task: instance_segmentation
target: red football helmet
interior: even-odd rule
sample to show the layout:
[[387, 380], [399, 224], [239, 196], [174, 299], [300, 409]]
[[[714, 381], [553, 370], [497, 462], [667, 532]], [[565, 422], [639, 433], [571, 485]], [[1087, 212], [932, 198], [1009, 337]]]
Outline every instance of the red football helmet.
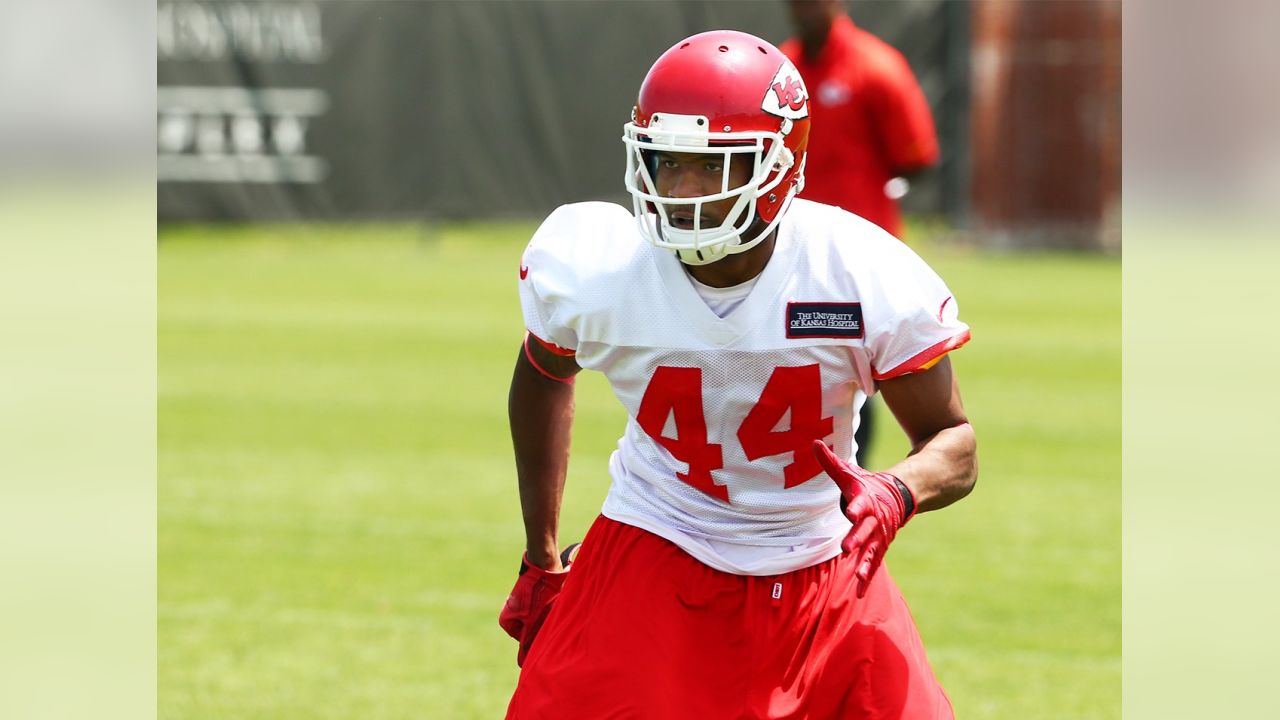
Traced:
[[[683, 262], [699, 266], [754, 247], [777, 226], [794, 196], [801, 190], [809, 130], [808, 93], [794, 65], [771, 43], [743, 32], [722, 30], [702, 33], [682, 40], [658, 58], [643, 81], [630, 123], [623, 127], [628, 160], [625, 181], [644, 235], [656, 246], [674, 250]], [[719, 193], [691, 198], [669, 198], [657, 194], [653, 152], [714, 154], [724, 173]], [[738, 199], [720, 226], [700, 227], [702, 204], [734, 198]], [[738, 187], [729, 187], [731, 155], [750, 154], [754, 160], [751, 180]], [[693, 206], [694, 229], [680, 229], [671, 225], [671, 212], [677, 207]], [[743, 236], [755, 226], [762, 227], [750, 237]]]

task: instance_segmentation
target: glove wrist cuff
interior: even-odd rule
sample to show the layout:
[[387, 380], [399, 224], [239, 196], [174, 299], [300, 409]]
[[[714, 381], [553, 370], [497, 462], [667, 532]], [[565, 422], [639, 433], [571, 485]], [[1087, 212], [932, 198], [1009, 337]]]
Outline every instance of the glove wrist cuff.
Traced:
[[522, 575], [527, 571], [531, 570], [537, 575], [543, 575], [556, 576], [561, 575], [569, 570], [570, 566], [576, 557], [577, 551], [581, 546], [581, 542], [575, 542], [566, 547], [560, 554], [561, 565], [562, 569], [557, 572], [549, 571], [529, 562], [527, 552], [523, 553], [521, 559], [521, 566], [518, 574]]
[[523, 553], [521, 559], [521, 566], [518, 574], [522, 575], [528, 572], [533, 573], [534, 576], [548, 576], [555, 577], [561, 575], [568, 570], [567, 566], [562, 567], [562, 571], [556, 572], [550, 571], [528, 561], [527, 553]]
[[903, 506], [903, 511], [901, 525], [904, 525], [914, 516], [916, 508], [916, 500], [913, 492], [909, 486], [896, 476], [887, 474], [902, 500]]

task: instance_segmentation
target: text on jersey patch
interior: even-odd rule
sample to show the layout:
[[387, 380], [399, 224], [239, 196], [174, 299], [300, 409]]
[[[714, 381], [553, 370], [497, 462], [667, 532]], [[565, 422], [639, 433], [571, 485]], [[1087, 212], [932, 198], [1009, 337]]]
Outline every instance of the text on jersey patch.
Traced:
[[859, 339], [863, 338], [863, 317], [860, 303], [804, 302], [791, 302], [787, 304], [786, 324], [786, 338], [846, 338]]

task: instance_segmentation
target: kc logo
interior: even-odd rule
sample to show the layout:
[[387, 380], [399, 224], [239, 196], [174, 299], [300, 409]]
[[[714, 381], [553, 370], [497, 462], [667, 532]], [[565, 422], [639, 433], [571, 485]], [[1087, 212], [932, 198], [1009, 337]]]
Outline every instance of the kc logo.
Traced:
[[789, 60], [783, 62], [776, 72], [764, 97], [761, 106], [762, 110], [774, 115], [795, 120], [808, 117], [808, 92], [798, 72]]
[[772, 85], [772, 89], [777, 98], [779, 108], [785, 105], [792, 110], [800, 110], [805, 102], [804, 88], [797, 78], [787, 78], [785, 88], [783, 82], [776, 82]]

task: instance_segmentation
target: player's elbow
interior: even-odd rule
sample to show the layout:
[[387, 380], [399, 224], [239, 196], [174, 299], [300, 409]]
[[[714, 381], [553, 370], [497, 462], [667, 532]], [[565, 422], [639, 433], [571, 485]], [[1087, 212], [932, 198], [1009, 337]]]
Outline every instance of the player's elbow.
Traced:
[[970, 494], [976, 486], [978, 475], [978, 467], [976, 455], [969, 465], [967, 474], [963, 478], [960, 486], [961, 492], [959, 497], [962, 499]]
[[958, 439], [961, 452], [959, 460], [957, 464], [961, 471], [958, 484], [960, 492], [958, 499], [966, 497], [972, 492], [976, 485], [978, 477], [978, 461], [976, 435], [971, 425], [967, 422], [957, 428], [961, 435]]

